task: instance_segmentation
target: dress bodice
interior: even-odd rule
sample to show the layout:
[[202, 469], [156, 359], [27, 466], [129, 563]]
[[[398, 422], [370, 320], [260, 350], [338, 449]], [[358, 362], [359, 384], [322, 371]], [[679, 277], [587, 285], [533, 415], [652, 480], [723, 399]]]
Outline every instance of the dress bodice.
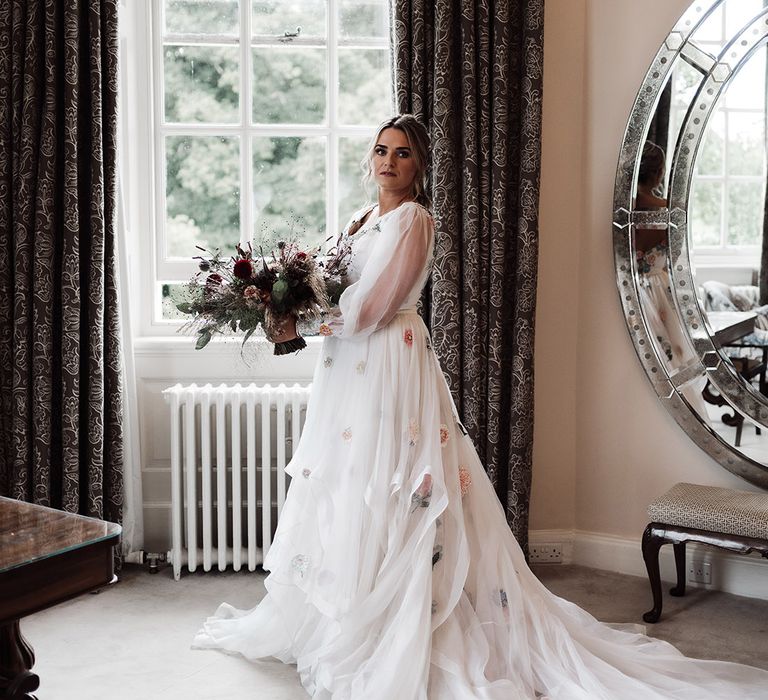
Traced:
[[[401, 207], [389, 211], [379, 216], [377, 204], [371, 211], [365, 223], [355, 233], [349, 234], [351, 222], [346, 227], [343, 234], [345, 238], [351, 245], [352, 251], [347, 271], [348, 278], [350, 283], [358, 282], [362, 278], [363, 271], [370, 262], [372, 267], [376, 267], [379, 274], [385, 274], [385, 270], [381, 264], [383, 258], [387, 257], [386, 252], [381, 248], [394, 245], [391, 235], [385, 240], [385, 228], [398, 226], [397, 218], [403, 214]], [[416, 281], [401, 304], [400, 310], [415, 309], [420, 298], [423, 287], [429, 275], [434, 251], [431, 250]], [[364, 215], [366, 210], [364, 208], [353, 217], [352, 222]]]

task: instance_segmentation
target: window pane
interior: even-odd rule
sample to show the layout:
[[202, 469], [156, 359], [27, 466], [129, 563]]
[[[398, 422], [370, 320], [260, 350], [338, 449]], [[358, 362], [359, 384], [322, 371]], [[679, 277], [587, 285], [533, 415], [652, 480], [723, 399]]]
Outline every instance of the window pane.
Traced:
[[339, 121], [345, 124], [377, 124], [392, 114], [391, 93], [391, 84], [389, 68], [389, 51], [376, 49], [339, 49]]
[[191, 301], [188, 283], [159, 283], [159, 288], [161, 320], [182, 320], [189, 321], [191, 317], [179, 311], [175, 306], [179, 303]]
[[675, 107], [682, 111], [682, 116], [685, 116], [685, 111], [692, 101], [699, 86], [704, 78], [703, 74], [684, 61], [680, 60], [674, 69], [673, 80], [672, 99]]
[[166, 45], [164, 53], [165, 63], [165, 117], [167, 122], [187, 122], [232, 123], [238, 121], [239, 83], [238, 52], [237, 47]]
[[728, 129], [729, 140], [728, 145], [728, 166], [729, 174], [736, 175], [745, 175], [762, 176], [763, 172], [764, 148], [764, 117], [762, 113], [739, 113], [733, 112], [729, 114]]
[[388, 16], [388, 0], [340, 0], [339, 7], [340, 33], [343, 38], [357, 37], [367, 37], [388, 38], [389, 21]]
[[301, 36], [326, 37], [326, 0], [253, 0], [252, 31], [254, 35], [282, 36], [287, 32], [296, 32], [297, 27], [301, 27]]
[[324, 138], [294, 137], [253, 138], [253, 184], [254, 238], [257, 245], [262, 242], [269, 243], [283, 237], [297, 237], [309, 246], [319, 245], [325, 240], [326, 220], [325, 184], [326, 180], [326, 142]]
[[197, 254], [196, 244], [210, 250], [217, 248], [228, 249], [240, 241], [240, 220], [239, 139], [234, 137], [171, 136], [166, 138], [166, 211], [165, 232], [166, 254], [171, 257], [190, 258]]
[[764, 208], [763, 194], [764, 188], [762, 182], [732, 182], [728, 185], [728, 245], [759, 245], [762, 239], [762, 228]]
[[255, 49], [253, 53], [253, 122], [260, 123], [316, 124], [324, 122], [326, 111], [326, 49], [274, 47]]
[[355, 211], [363, 206], [371, 198], [363, 189], [361, 181], [363, 172], [360, 164], [365, 155], [370, 139], [365, 137], [347, 137], [339, 139], [338, 218], [340, 230], [346, 225]]
[[165, 28], [165, 33], [223, 34], [236, 35], [239, 31], [239, 7], [238, 0], [165, 0], [164, 8]]
[[720, 245], [722, 196], [722, 182], [703, 182], [694, 180], [691, 202], [691, 234], [694, 247], [701, 246], [713, 246]]
[[750, 57], [740, 70], [730, 81], [726, 89], [726, 103], [729, 109], [750, 109], [763, 110], [765, 105], [765, 80], [766, 58], [765, 48], [762, 48]]
[[708, 123], [701, 145], [697, 154], [695, 166], [697, 175], [712, 175], [721, 176], [724, 172], [724, 165], [725, 117], [723, 111], [716, 111]]
[[[696, 31], [693, 36], [697, 43], [706, 42], [717, 42], [721, 44], [725, 44], [724, 35], [723, 8], [721, 5], [712, 13]], [[703, 47], [707, 50], [714, 50], [710, 47]]]
[[730, 37], [745, 26], [747, 22], [753, 18], [763, 7], [763, 0], [738, 0], [737, 2], [731, 1], [726, 3], [725, 11], [726, 17], [726, 32]]

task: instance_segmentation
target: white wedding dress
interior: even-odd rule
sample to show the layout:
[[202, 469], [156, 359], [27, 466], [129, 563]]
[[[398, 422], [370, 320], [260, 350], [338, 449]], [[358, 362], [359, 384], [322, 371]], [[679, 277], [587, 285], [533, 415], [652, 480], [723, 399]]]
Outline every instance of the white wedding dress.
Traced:
[[582, 609], [550, 593], [528, 568], [472, 444], [462, 428], [426, 328], [414, 309], [432, 263], [433, 224], [426, 210], [411, 202], [379, 217], [375, 208], [366, 225], [353, 235], [352, 284], [340, 298], [341, 319], [324, 343], [315, 374], [305, 427], [297, 451], [286, 471], [293, 477], [274, 541], [265, 560], [267, 596], [251, 611], [238, 611], [224, 603], [196, 636], [193, 646], [239, 653], [248, 659], [272, 657], [297, 665], [302, 683], [311, 697], [324, 700], [515, 700], [528, 698], [614, 700], [768, 698], [768, 672], [730, 663], [687, 659], [668, 643], [603, 625]]

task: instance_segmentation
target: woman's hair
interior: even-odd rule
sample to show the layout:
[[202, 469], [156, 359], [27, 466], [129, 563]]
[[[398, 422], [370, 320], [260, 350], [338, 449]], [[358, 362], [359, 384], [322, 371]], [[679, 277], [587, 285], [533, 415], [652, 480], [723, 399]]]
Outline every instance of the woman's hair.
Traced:
[[404, 133], [411, 149], [411, 153], [416, 163], [416, 171], [413, 182], [414, 198], [416, 202], [428, 208], [430, 207], [430, 200], [426, 192], [426, 175], [429, 163], [429, 136], [425, 127], [412, 114], [402, 114], [387, 119], [379, 125], [363, 159], [361, 165], [364, 174], [362, 179], [365, 189], [373, 180], [373, 169], [372, 165], [375, 147], [381, 134], [385, 129], [394, 128]]
[[650, 141], [646, 141], [644, 145], [639, 168], [638, 177], [638, 182], [643, 185], [648, 185], [655, 187], [663, 177], [665, 166], [665, 154], [663, 149], [658, 145]]

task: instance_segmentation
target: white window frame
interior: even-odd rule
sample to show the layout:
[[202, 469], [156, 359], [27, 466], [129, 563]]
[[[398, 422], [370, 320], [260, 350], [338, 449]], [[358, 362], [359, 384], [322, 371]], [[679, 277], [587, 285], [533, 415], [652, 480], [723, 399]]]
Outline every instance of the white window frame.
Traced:
[[[221, 135], [237, 137], [240, 141], [240, 236], [247, 241], [253, 230], [252, 196], [252, 139], [259, 137], [299, 136], [326, 138], [326, 235], [339, 230], [338, 197], [339, 193], [338, 160], [339, 140], [346, 137], [368, 137], [376, 125], [347, 125], [339, 122], [336, 111], [339, 98], [338, 69], [338, 49], [388, 49], [388, 39], [378, 37], [346, 39], [338, 35], [339, 0], [326, 0], [326, 38], [297, 37], [289, 43], [296, 46], [318, 46], [326, 49], [326, 123], [315, 125], [251, 125], [252, 69], [250, 53], [252, 47], [277, 44], [277, 38], [251, 37], [251, 6], [249, 0], [240, 1], [240, 38], [181, 34], [162, 36], [163, 0], [123, 0], [121, 15], [127, 49], [123, 53], [123, 70], [129, 74], [124, 82], [120, 127], [126, 136], [123, 151], [122, 179], [125, 185], [126, 206], [133, 214], [128, 223], [128, 230], [143, 253], [135, 276], [138, 290], [131, 288], [134, 326], [142, 336], [173, 336], [183, 322], [162, 319], [158, 284], [188, 281], [196, 269], [191, 250], [189, 260], [165, 257], [165, 173], [164, 146], [166, 137], [173, 135]], [[163, 46], [167, 42], [240, 45], [240, 124], [165, 124], [164, 119], [164, 81]]]
[[[711, 182], [720, 183], [720, 241], [718, 245], [705, 246], [701, 245], [696, 246], [693, 263], [702, 267], [719, 266], [738, 268], [753, 268], [760, 257], [760, 246], [732, 244], [728, 242], [728, 189], [730, 184], [736, 182], [765, 184], [765, 175], [730, 175], [730, 142], [728, 137], [730, 133], [730, 114], [758, 114], [766, 119], [766, 110], [729, 107], [724, 103], [715, 114], [722, 114], [724, 119], [724, 137], [721, 175], [706, 175], [694, 174], [692, 184]], [[721, 16], [721, 35], [719, 40], [700, 41], [696, 44], [703, 50], [714, 49], [713, 54], [718, 54], [726, 40], [727, 12], [728, 6], [724, 4]], [[673, 104], [670, 123], [677, 123], [676, 117], [679, 107]]]

